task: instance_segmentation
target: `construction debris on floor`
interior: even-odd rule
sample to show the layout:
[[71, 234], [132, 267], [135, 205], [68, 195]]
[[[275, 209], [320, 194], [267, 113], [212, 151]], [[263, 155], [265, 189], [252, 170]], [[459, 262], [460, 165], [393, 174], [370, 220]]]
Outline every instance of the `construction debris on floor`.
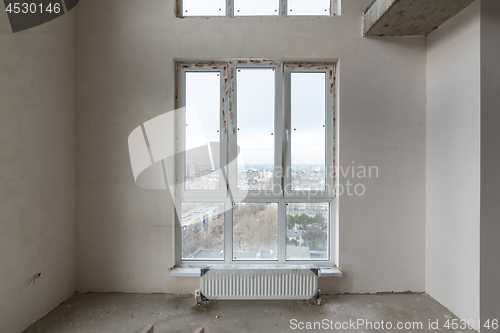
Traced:
[[228, 301], [210, 302], [199, 305], [194, 304], [192, 295], [96, 293], [74, 295], [46, 316], [28, 328], [24, 333], [84, 333], [88, 332], [131, 333], [150, 332], [159, 333], [191, 333], [195, 332], [218, 333], [272, 332], [313, 331], [362, 332], [436, 332], [440, 331], [470, 333], [475, 332], [469, 328], [455, 330], [446, 328], [446, 324], [456, 317], [447, 309], [425, 294], [392, 294], [323, 296], [321, 306], [305, 301]]

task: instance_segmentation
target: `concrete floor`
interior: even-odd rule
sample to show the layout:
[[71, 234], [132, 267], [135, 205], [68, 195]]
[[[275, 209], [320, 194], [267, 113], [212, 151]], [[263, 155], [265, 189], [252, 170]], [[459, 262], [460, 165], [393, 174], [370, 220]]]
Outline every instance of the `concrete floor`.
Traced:
[[[445, 330], [443, 326], [448, 318], [455, 318], [452, 313], [425, 294], [391, 294], [322, 296], [322, 306], [303, 301], [222, 301], [195, 305], [193, 295], [95, 293], [74, 295], [46, 316], [27, 329], [24, 333], [45, 332], [55, 333], [100, 332], [119, 333], [117, 332], [138, 333], [148, 324], [154, 324], [154, 333], [192, 333], [199, 327], [204, 327], [206, 333], [282, 332], [305, 331], [314, 331], [300, 328], [300, 321], [304, 324], [318, 322], [327, 324], [328, 329], [317, 327], [315, 331], [357, 332], [361, 333], [376, 332], [437, 332], [441, 330], [445, 332], [475, 332], [469, 329], [459, 330]], [[397, 329], [395, 325], [399, 322], [411, 324], [421, 321], [423, 329]], [[372, 328], [360, 322], [360, 327], [352, 326], [358, 319], [372, 322]], [[438, 321], [439, 329], [429, 329], [429, 323]], [[394, 325], [393, 329], [387, 329], [388, 321]], [[375, 325], [383, 325], [383, 330]]]

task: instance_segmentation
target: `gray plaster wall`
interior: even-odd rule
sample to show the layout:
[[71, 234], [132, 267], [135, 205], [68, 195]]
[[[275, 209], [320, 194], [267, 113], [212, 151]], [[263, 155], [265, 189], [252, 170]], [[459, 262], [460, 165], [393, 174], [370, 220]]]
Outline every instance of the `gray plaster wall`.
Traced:
[[[33, 322], [49, 312], [75, 292], [76, 286], [76, 116], [75, 82], [76, 78], [75, 17], [74, 12], [32, 29], [13, 34], [5, 10], [0, 10], [0, 244], [0, 331], [5, 332], [20, 332]], [[27, 286], [30, 279], [37, 273], [42, 273], [34, 285]]]
[[473, 319], [477, 323], [480, 313], [479, 303], [480, 285], [480, 170], [481, 158], [480, 154], [482, 121], [481, 116], [481, 40], [481, 2], [479, 1], [469, 7], [428, 36], [427, 43], [427, 74], [426, 183], [426, 292], [447, 307], [461, 319]]
[[[85, 0], [79, 4], [77, 16], [77, 90], [78, 146], [77, 281], [78, 291], [167, 292], [191, 292], [199, 286], [198, 278], [168, 278], [168, 267], [173, 266], [173, 206], [169, 193], [141, 189], [134, 184], [126, 141], [131, 131], [144, 122], [174, 108], [175, 84], [174, 65], [176, 60], [214, 60], [249, 57], [295, 61], [339, 61], [338, 70], [340, 165], [378, 165], [380, 177], [366, 180], [341, 178], [340, 182], [365, 183], [367, 193], [361, 197], [342, 195], [339, 200], [340, 214], [340, 266], [345, 274], [343, 278], [321, 279], [320, 288], [325, 293], [345, 292], [424, 291], [425, 207], [425, 151], [426, 55], [424, 38], [362, 38], [362, 13], [371, 0], [349, 0], [342, 3], [342, 15], [335, 18], [292, 18], [272, 17], [250, 18], [175, 18], [174, 0], [126, 1]], [[173, 123], [171, 129], [171, 146], [174, 142]], [[173, 165], [168, 165], [168, 172], [174, 172]]]
[[[481, 241], [481, 300], [480, 304], [481, 310], [481, 323], [500, 319], [500, 291], [499, 287], [500, 275], [500, 266], [499, 259], [500, 247], [499, 243], [500, 227], [499, 219], [500, 213], [500, 207], [498, 203], [500, 196], [500, 176], [499, 172], [500, 156], [500, 133], [499, 129], [500, 119], [500, 84], [500, 67], [498, 63], [500, 56], [500, 2], [493, 0], [482, 0], [481, 11], [481, 233], [480, 237]], [[483, 331], [496, 332], [499, 328], [487, 330], [483, 326]]]

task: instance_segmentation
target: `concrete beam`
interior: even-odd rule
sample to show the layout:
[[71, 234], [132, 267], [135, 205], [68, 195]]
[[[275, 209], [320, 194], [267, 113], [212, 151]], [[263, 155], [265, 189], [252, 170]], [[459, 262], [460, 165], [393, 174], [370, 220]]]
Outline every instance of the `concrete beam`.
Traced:
[[364, 36], [418, 36], [427, 35], [471, 4], [477, 0], [375, 0], [367, 10], [364, 17], [364, 25], [363, 30]]

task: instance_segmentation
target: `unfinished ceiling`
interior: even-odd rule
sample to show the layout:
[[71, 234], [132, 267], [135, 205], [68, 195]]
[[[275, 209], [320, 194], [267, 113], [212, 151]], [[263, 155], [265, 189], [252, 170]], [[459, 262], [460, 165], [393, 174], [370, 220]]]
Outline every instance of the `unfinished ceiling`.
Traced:
[[427, 35], [471, 4], [477, 0], [375, 0], [367, 10], [364, 19], [363, 32], [364, 36], [418, 36]]

